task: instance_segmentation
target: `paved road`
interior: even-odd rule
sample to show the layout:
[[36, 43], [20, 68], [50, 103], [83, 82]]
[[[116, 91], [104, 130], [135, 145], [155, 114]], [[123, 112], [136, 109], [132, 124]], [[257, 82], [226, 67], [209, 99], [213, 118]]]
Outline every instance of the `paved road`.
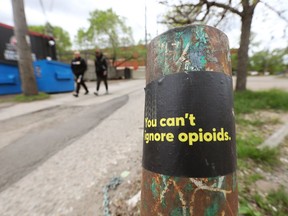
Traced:
[[[278, 76], [248, 76], [247, 81], [247, 89], [254, 90], [265, 90], [274, 88], [281, 89], [287, 91], [288, 91], [288, 77]], [[236, 81], [236, 77], [233, 77], [233, 83], [235, 87]]]

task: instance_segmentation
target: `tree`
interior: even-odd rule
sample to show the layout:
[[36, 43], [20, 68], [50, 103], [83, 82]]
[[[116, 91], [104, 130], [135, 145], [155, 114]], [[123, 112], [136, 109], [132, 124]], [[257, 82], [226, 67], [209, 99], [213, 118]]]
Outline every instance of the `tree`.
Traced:
[[41, 25], [33, 26], [29, 26], [29, 30], [32, 31], [47, 35], [52, 36], [53, 36], [56, 42], [57, 49], [57, 53], [60, 57], [62, 55], [70, 49], [72, 45], [70, 40], [69, 33], [60, 27], [56, 26], [52, 26], [48, 23], [47, 22], [45, 26]]
[[189, 1], [185, 2], [181, 0], [179, 0], [179, 4], [175, 5], [169, 5], [168, 1], [161, 1], [160, 3], [173, 8], [167, 14], [163, 23], [174, 26], [181, 25], [191, 24], [196, 23], [206, 23], [209, 21], [212, 25], [216, 26], [223, 21], [227, 17], [229, 17], [229, 13], [240, 17], [241, 21], [241, 26], [240, 45], [238, 51], [237, 79], [236, 82], [236, 91], [246, 90], [247, 70], [249, 57], [248, 56], [250, 33], [251, 35], [251, 27], [252, 21], [256, 6], [260, 3], [262, 3], [268, 8], [278, 14], [280, 18], [281, 18], [288, 22], [288, 18], [283, 15], [283, 11], [281, 12], [277, 11], [272, 7], [268, 4], [261, 0], [230, 0], [216, 1], [202, 0], [192, 1], [196, 3], [192, 3]]
[[75, 42], [80, 50], [86, 49], [86, 50], [90, 48], [91, 46], [91, 42], [88, 41], [86, 30], [84, 28], [80, 28], [77, 32], [77, 34], [75, 38]]
[[105, 10], [107, 11], [96, 10], [90, 13], [89, 21], [90, 25], [87, 31], [80, 29], [77, 34], [78, 38], [77, 40], [79, 45], [84, 40], [83, 44], [87, 46], [101, 48], [101, 49], [109, 47], [111, 50], [113, 62], [117, 59], [117, 54], [119, 51], [118, 47], [129, 46], [135, 43], [132, 36], [132, 32], [131, 28], [126, 26], [124, 18], [119, 17], [112, 9]]
[[34, 73], [33, 64], [32, 59], [31, 48], [28, 43], [29, 39], [26, 19], [23, 0], [12, 0], [12, 3], [14, 22], [15, 25], [14, 30], [17, 41], [17, 49], [19, 58], [18, 62], [20, 73], [22, 89], [24, 95], [27, 96], [38, 95], [38, 90], [36, 80]]
[[253, 71], [264, 72], [268, 71], [272, 74], [285, 71], [285, 65], [283, 61], [283, 57], [285, 54], [285, 49], [277, 49], [270, 52], [268, 50], [257, 52], [250, 57], [249, 66], [249, 70]]

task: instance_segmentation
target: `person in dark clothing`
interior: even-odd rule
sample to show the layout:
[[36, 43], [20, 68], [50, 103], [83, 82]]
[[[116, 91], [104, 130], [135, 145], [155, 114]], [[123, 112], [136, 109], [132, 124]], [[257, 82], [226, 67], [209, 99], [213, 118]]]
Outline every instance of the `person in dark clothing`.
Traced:
[[85, 73], [87, 69], [87, 65], [85, 60], [80, 56], [80, 52], [79, 51], [75, 51], [77, 52], [74, 52], [74, 58], [71, 62], [71, 68], [73, 73], [75, 77], [76, 86], [76, 90], [73, 96], [78, 97], [81, 85], [82, 85], [85, 90], [85, 93], [83, 94], [87, 95], [89, 92], [87, 87], [84, 81], [84, 73]]
[[102, 81], [104, 81], [105, 86], [106, 90], [106, 94], [108, 94], [108, 85], [107, 81], [108, 73], [108, 63], [106, 58], [101, 51], [97, 49], [95, 53], [95, 70], [97, 78], [97, 81], [96, 92], [94, 92], [95, 95], [99, 95], [99, 90], [101, 82]]

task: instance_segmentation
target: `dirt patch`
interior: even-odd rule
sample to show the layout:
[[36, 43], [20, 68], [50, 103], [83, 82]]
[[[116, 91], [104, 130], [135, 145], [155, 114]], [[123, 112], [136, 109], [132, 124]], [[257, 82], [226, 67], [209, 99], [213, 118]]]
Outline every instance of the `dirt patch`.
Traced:
[[[133, 170], [127, 179], [124, 180], [115, 190], [111, 190], [110, 195], [110, 205], [111, 215], [120, 216], [131, 216], [140, 215], [140, 197], [137, 197], [137, 193], [141, 190], [141, 174], [142, 170], [138, 167], [139, 168]], [[260, 165], [258, 166], [253, 165], [248, 169], [238, 174], [239, 184], [248, 176], [254, 173], [258, 173], [264, 177], [260, 180], [256, 181], [251, 188], [251, 193], [256, 190], [261, 193], [267, 193], [272, 190], [277, 190], [281, 185], [288, 189], [288, 162], [287, 158], [288, 152], [288, 136], [279, 147], [281, 153], [280, 159], [281, 163], [273, 168], [272, 170], [267, 170]], [[243, 116], [245, 119], [250, 120], [256, 121], [258, 131], [263, 137], [264, 141], [267, 138], [283, 125], [287, 121], [288, 117], [288, 113], [280, 112], [263, 111]], [[129, 200], [133, 199], [137, 201], [137, 203], [129, 204]], [[240, 131], [242, 126], [237, 126]], [[140, 157], [138, 163], [141, 163]], [[266, 122], [264, 124], [260, 122]], [[246, 127], [250, 127], [248, 124]], [[257, 123], [258, 119], [260, 121]]]
[[255, 173], [258, 173], [265, 177], [264, 178], [255, 182], [254, 187], [255, 185], [255, 190], [258, 190], [258, 192], [263, 193], [267, 193], [272, 191], [273, 190], [278, 190], [281, 186], [285, 186], [282, 188], [285, 188], [288, 193], [288, 162], [287, 158], [288, 152], [288, 137], [286, 137], [286, 138], [280, 146], [279, 145], [280, 151], [280, 165], [271, 170], [263, 170], [259, 168], [255, 169]]

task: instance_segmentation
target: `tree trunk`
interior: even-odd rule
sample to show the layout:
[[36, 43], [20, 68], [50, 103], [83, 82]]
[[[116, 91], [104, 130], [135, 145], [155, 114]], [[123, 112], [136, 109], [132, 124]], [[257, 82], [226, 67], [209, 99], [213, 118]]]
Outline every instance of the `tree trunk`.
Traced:
[[243, 11], [242, 20], [241, 32], [240, 45], [238, 52], [238, 57], [237, 74], [236, 87], [236, 91], [242, 91], [246, 90], [247, 72], [247, 68], [249, 59], [248, 54], [250, 38], [251, 27], [254, 9], [249, 8], [251, 9], [249, 10], [245, 10]]
[[33, 65], [32, 60], [31, 49], [28, 43], [27, 39], [29, 39], [28, 35], [28, 31], [25, 14], [24, 8], [24, 4], [23, 0], [12, 0], [12, 4], [14, 20], [15, 28], [14, 26], [14, 31], [17, 41], [17, 50], [19, 58], [18, 59], [18, 63], [20, 74], [23, 94], [27, 96], [33, 95], [37, 95], [38, 94], [38, 90], [34, 73]]

